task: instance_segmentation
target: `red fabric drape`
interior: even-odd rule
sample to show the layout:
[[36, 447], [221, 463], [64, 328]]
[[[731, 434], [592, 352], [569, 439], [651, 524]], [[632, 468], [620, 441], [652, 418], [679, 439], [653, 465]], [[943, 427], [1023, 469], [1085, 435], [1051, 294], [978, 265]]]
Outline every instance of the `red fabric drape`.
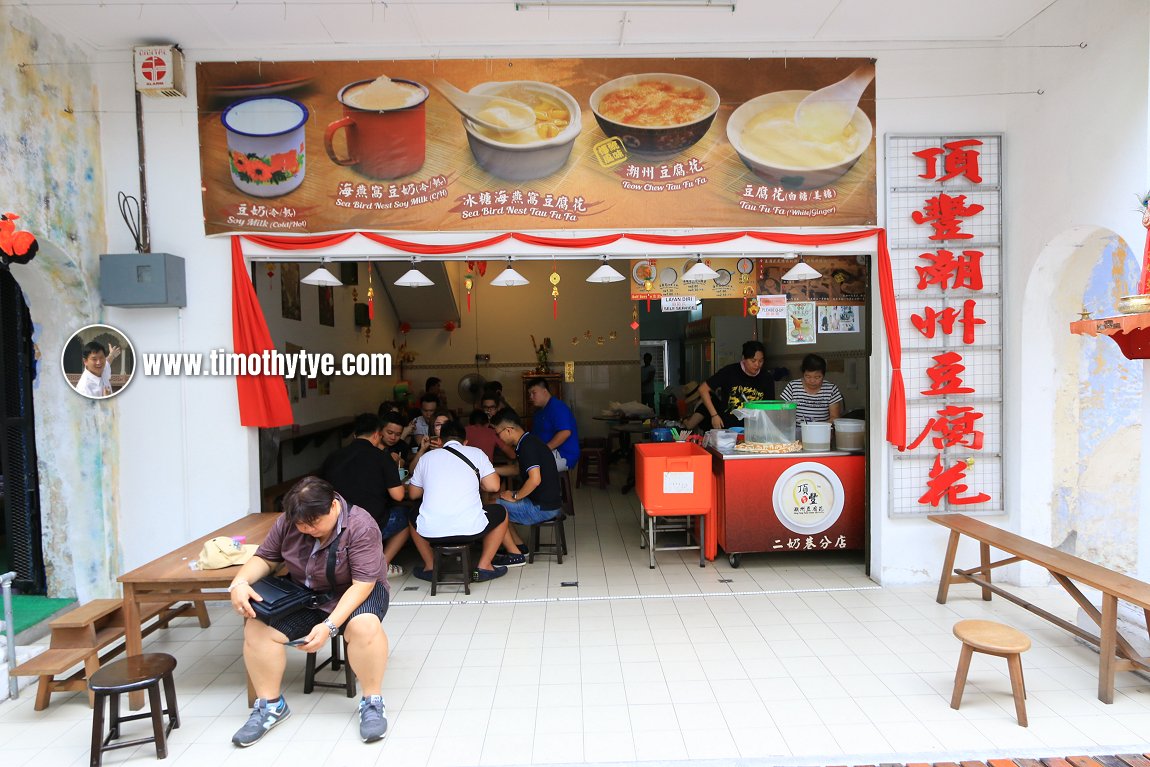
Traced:
[[[446, 245], [428, 245], [367, 232], [359, 233], [375, 242], [405, 252], [428, 255], [451, 255], [491, 246], [511, 239], [535, 246], [557, 248], [598, 248], [625, 239], [649, 244], [672, 245], [696, 245], [725, 243], [744, 237], [783, 244], [807, 247], [853, 242], [873, 237], [877, 239], [877, 265], [881, 304], [892, 373], [888, 404], [886, 440], [902, 451], [906, 445], [905, 387], [901, 370], [901, 342], [891, 265], [885, 229], [876, 227], [863, 230], [817, 234], [785, 232], [737, 231], [678, 235], [623, 233], [577, 238], [542, 237], [516, 232], [509, 232], [470, 242]], [[272, 346], [266, 327], [243, 263], [239, 236], [233, 236], [233, 318], [258, 324], [250, 333], [254, 341], [263, 340], [264, 345], [252, 350], [259, 351]], [[343, 233], [329, 236], [285, 237], [242, 235], [250, 241], [269, 248], [288, 250], [316, 249], [342, 243], [356, 233]], [[292, 422], [282, 379], [277, 378], [287, 413], [286, 420], [271, 424], [245, 422], [244, 390], [241, 384], [241, 421], [246, 425], [279, 425]], [[236, 350], [240, 352], [241, 329], [234, 327]], [[239, 307], [241, 299], [247, 303], [242, 312]], [[246, 289], [240, 290], [241, 280]]]
[[[232, 237], [232, 258], [233, 348], [236, 353], [261, 353], [274, 347], [244, 261], [239, 237]], [[293, 424], [293, 416], [284, 379], [277, 376], [237, 376], [236, 380], [241, 426], [273, 427]]]

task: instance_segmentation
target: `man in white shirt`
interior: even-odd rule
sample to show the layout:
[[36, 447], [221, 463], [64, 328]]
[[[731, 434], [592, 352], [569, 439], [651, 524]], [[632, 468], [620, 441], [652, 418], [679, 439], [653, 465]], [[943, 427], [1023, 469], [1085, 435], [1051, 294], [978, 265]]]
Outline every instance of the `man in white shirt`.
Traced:
[[99, 342], [93, 340], [83, 346], [82, 351], [84, 370], [76, 385], [76, 390], [85, 396], [92, 398], [101, 398], [109, 396], [113, 393], [111, 386], [111, 368], [110, 364], [120, 353], [120, 347], [111, 346], [110, 351]]
[[414, 577], [430, 581], [433, 564], [433, 545], [460, 545], [482, 539], [482, 552], [473, 579], [480, 581], [490, 580], [506, 574], [507, 567], [493, 565], [492, 559], [498, 551], [507, 530], [507, 513], [500, 504], [483, 505], [480, 491], [497, 492], [500, 487], [500, 479], [486, 455], [481, 449], [465, 446], [465, 428], [455, 420], [448, 420], [439, 428], [443, 447], [424, 454], [415, 467], [409, 483], [409, 498], [423, 502], [410, 516], [412, 539], [423, 560], [423, 567], [413, 570]]

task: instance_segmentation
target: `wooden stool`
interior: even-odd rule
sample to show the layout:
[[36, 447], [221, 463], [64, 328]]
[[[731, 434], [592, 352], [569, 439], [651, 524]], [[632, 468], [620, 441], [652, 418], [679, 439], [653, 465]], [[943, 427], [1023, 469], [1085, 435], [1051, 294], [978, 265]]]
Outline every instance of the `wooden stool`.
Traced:
[[600, 489], [606, 488], [609, 484], [609, 478], [607, 470], [606, 447], [581, 447], [580, 459], [577, 467], [576, 488], [584, 482], [597, 482]]
[[[563, 522], [567, 516], [561, 511], [557, 516], [549, 520], [530, 526], [527, 561], [533, 563], [536, 554], [554, 554], [557, 564], [562, 564], [564, 555], [568, 553]], [[545, 544], [540, 544], [540, 529], [545, 526], [551, 526], [553, 530], [553, 543]], [[544, 548], [551, 550], [546, 552], [539, 550]]]
[[[93, 721], [90, 763], [92, 767], [100, 767], [103, 752], [154, 741], [158, 760], [167, 757], [166, 738], [171, 730], [179, 727], [180, 723], [172, 673], [176, 665], [176, 659], [170, 655], [161, 653], [146, 653], [107, 664], [92, 674], [88, 683], [94, 697]], [[120, 723], [145, 718], [151, 718], [154, 736], [115, 743], [110, 742], [120, 737]], [[149, 712], [121, 717], [120, 712], [120, 695], [141, 690], [148, 690]], [[109, 735], [103, 736], [104, 714], [104, 700], [110, 697]], [[161, 707], [160, 688], [162, 680], [167, 708]], [[166, 729], [163, 720], [164, 713], [169, 719]]]
[[[564, 514], [568, 516], [574, 516], [575, 512], [571, 475], [571, 469], [559, 471], [561, 495], [561, 506]], [[577, 466], [576, 471], [579, 471]]]
[[[344, 689], [347, 697], [351, 698], [355, 697], [357, 691], [356, 680], [351, 667], [346, 658], [346, 645], [343, 635], [341, 634], [331, 639], [329, 657], [317, 666], [317, 652], [307, 653], [303, 693], [308, 695], [317, 687]], [[344, 682], [334, 682], [316, 681], [315, 673], [327, 667], [337, 672], [343, 667], [344, 673]]]
[[1025, 688], [1020, 654], [1031, 648], [1031, 642], [1028, 636], [1014, 628], [993, 621], [977, 620], [963, 620], [954, 626], [953, 633], [963, 643], [950, 708], [959, 709], [972, 656], [975, 651], [1006, 658], [1008, 667], [1018, 724], [1026, 728], [1028, 724], [1025, 708]]
[[[471, 570], [470, 544], [447, 546], [433, 546], [433, 565], [430, 595], [436, 596], [438, 585], [464, 585], [465, 594], [470, 595]], [[460, 565], [459, 580], [445, 579], [441, 566], [441, 560], [443, 555], [458, 557]]]

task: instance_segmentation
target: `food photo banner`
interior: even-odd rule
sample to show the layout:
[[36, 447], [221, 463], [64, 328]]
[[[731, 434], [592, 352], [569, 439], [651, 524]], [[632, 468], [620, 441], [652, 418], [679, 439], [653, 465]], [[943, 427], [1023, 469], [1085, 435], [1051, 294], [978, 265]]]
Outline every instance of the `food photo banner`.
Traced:
[[[199, 63], [197, 68], [201, 169], [206, 233], [306, 234], [348, 230], [432, 231], [830, 226], [874, 225], [876, 218], [873, 61], [866, 59], [643, 59], [521, 59]], [[814, 91], [843, 81], [863, 90], [859, 101], [803, 100]]]

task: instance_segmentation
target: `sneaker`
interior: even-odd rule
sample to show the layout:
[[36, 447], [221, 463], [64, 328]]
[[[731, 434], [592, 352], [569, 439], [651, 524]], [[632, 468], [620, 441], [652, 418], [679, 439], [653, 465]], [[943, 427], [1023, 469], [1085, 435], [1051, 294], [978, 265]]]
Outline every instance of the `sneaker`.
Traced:
[[496, 566], [491, 570], [476, 569], [472, 572], [472, 582], [481, 582], [495, 579], [501, 577], [507, 573], [507, 566]]
[[406, 571], [402, 566], [394, 564], [388, 564], [387, 573], [387, 578], [400, 577], [404, 575]]
[[412, 574], [415, 578], [427, 581], [432, 581], [432, 571], [419, 566], [412, 569]]
[[360, 736], [363, 742], [368, 743], [380, 740], [385, 736], [387, 729], [387, 724], [385, 704], [381, 696], [374, 695], [369, 697], [361, 698], [359, 706], [360, 728]]
[[239, 747], [247, 747], [253, 744], [261, 738], [271, 729], [290, 716], [290, 709], [281, 695], [277, 706], [271, 704], [265, 699], [260, 698], [256, 700], [248, 720], [235, 734], [232, 739], [233, 744]]
[[508, 567], [516, 567], [526, 565], [527, 561], [526, 557], [522, 554], [517, 553], [513, 554], [505, 554], [501, 553], [494, 556], [492, 560], [494, 565]]

